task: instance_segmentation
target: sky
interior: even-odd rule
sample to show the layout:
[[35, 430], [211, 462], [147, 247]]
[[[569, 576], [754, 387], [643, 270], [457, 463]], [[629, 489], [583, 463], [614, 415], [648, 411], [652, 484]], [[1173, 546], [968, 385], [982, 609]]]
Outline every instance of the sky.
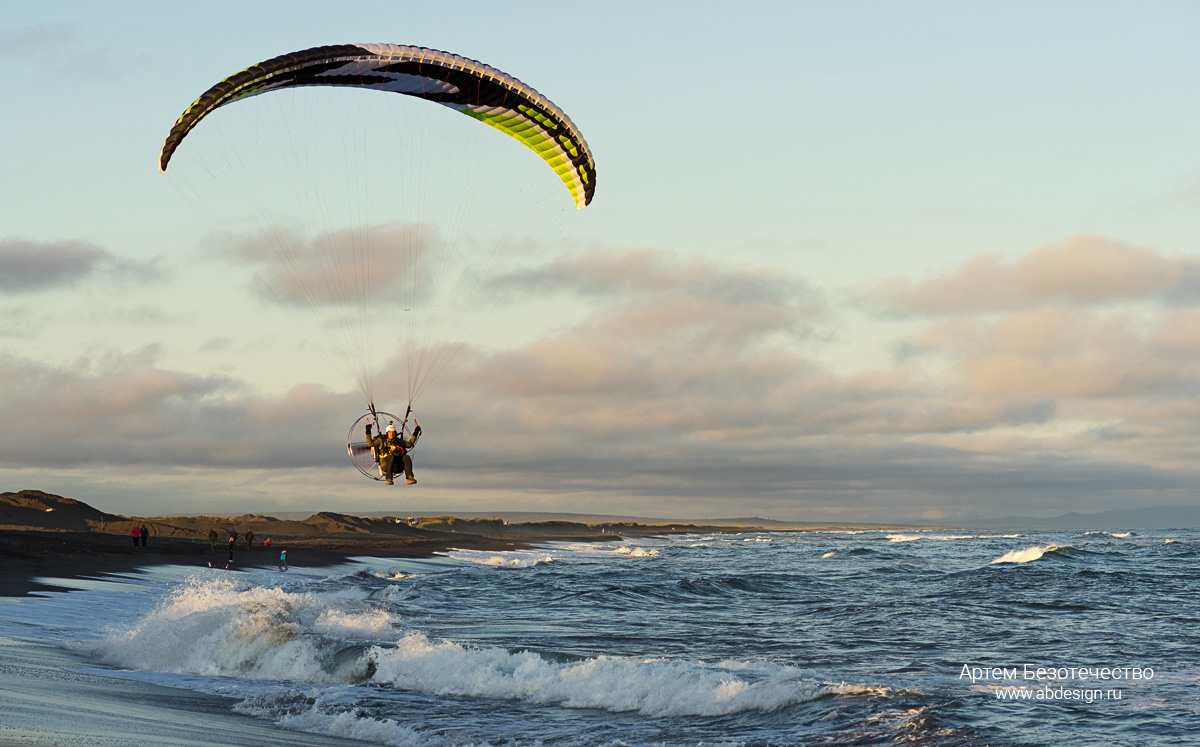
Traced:
[[[1199, 7], [1189, 2], [802, 2], [569, 4], [536, 14], [485, 3], [357, 2], [352, 10], [315, 2], [46, 4], [0, 0], [0, 58], [5, 68], [0, 136], [0, 490], [43, 489], [120, 513], [552, 511], [701, 519], [752, 516], [799, 521], [942, 521], [1196, 503], [1200, 472], [1200, 103], [1191, 92], [1200, 76]], [[597, 196], [587, 209], [569, 212], [534, 252], [501, 261], [486, 286], [502, 291], [477, 328], [442, 334], [457, 352], [414, 404], [425, 434], [414, 455], [418, 485], [387, 487], [359, 476], [345, 455], [345, 434], [365, 405], [296, 307], [263, 293], [261, 252], [202, 186], [157, 173], [161, 141], [183, 109], [212, 84], [265, 58], [310, 47], [351, 41], [429, 46], [486, 62], [529, 83], [565, 110], [585, 136], [597, 163]], [[389, 327], [402, 305], [394, 298], [371, 323], [366, 361], [380, 409], [404, 410], [409, 385], [401, 348]], [[406, 198], [376, 199], [362, 225], [385, 232], [407, 224]], [[508, 210], [482, 188], [479, 212]], [[381, 288], [411, 270], [380, 267]], [[256, 133], [253, 119], [232, 137]]]

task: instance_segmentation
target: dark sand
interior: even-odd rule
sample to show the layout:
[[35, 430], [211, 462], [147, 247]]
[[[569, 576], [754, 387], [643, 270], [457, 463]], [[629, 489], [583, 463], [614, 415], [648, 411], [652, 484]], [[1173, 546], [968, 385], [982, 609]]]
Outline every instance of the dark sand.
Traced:
[[[37, 591], [63, 590], [53, 584], [53, 579], [94, 578], [109, 574], [136, 572], [140, 568], [163, 564], [225, 567], [229, 559], [228, 545], [218, 544], [217, 552], [212, 552], [208, 542], [190, 539], [151, 537], [146, 548], [134, 547], [129, 537], [93, 532], [29, 531], [0, 530], [0, 597], [18, 597]], [[529, 543], [467, 536], [451, 542], [444, 539], [409, 541], [402, 544], [355, 538], [307, 539], [275, 543], [270, 549], [257, 545], [250, 551], [242, 543], [235, 550], [231, 570], [277, 566], [281, 550], [287, 549], [289, 566], [293, 568], [320, 567], [341, 563], [354, 556], [427, 558], [452, 548], [506, 550], [530, 547]]]
[[0, 637], [0, 747], [19, 745], [53, 745], [57, 747], [155, 747], [161, 745], [187, 747], [280, 747], [290, 745], [305, 747], [362, 747], [363, 742], [285, 730], [261, 719], [231, 712], [234, 699], [118, 678], [71, 671], [93, 667], [67, 650]]

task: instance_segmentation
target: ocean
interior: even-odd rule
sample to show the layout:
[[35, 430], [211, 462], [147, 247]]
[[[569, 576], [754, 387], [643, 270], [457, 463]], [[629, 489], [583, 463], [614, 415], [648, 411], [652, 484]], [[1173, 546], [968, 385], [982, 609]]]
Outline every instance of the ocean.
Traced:
[[286, 729], [387, 745], [1099, 745], [1200, 745], [1200, 530], [1126, 531], [856, 531], [681, 535], [610, 543], [558, 544], [515, 552], [456, 551], [423, 560], [356, 558], [334, 567], [304, 568], [300, 552], [289, 572], [159, 566], [137, 573], [65, 582], [71, 589], [0, 601], [0, 637], [69, 649], [73, 671], [223, 696], [229, 709]]

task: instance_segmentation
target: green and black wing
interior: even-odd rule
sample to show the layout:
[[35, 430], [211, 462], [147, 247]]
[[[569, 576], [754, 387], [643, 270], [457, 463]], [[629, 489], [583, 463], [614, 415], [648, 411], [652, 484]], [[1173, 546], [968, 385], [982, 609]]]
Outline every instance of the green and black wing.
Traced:
[[534, 151], [557, 172], [579, 209], [589, 204], [594, 196], [596, 177], [594, 160], [580, 131], [559, 107], [517, 79], [483, 63], [449, 53], [420, 47], [383, 44], [349, 44], [317, 47], [269, 59], [229, 77], [209, 89], [184, 111], [169, 133], [160, 151], [159, 170], [165, 172], [172, 155], [190, 131], [213, 110], [248, 97], [280, 89], [304, 86], [345, 86], [405, 94], [449, 107], [512, 136]]

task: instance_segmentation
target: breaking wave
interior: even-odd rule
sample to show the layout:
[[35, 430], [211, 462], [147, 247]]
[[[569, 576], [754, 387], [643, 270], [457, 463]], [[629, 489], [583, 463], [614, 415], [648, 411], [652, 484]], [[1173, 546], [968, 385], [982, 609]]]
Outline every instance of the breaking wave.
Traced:
[[1009, 563], [1025, 563], [1037, 560], [1047, 554], [1054, 553], [1070, 557], [1074, 547], [1067, 545], [1062, 546], [1052, 545], [1034, 546], [1021, 550], [1011, 551], [993, 560], [988, 564]]
[[[221, 580], [190, 580], [132, 626], [111, 630], [92, 649], [99, 658], [115, 666], [166, 673], [331, 686], [365, 684], [426, 693], [637, 713], [647, 716], [717, 716], [749, 711], [766, 712], [833, 694], [857, 694], [856, 685], [824, 683], [802, 677], [799, 670], [783, 664], [724, 661], [713, 663], [657, 657], [596, 656], [567, 662], [529, 650], [516, 651], [435, 639], [418, 630], [401, 630], [401, 618], [368, 598], [363, 590], [292, 591]], [[265, 703], [276, 695], [255, 693], [238, 707], [247, 714], [269, 709], [296, 729], [321, 716], [306, 706], [300, 709]], [[319, 730], [344, 735], [386, 732], [403, 741], [414, 735], [395, 724], [365, 721], [344, 715]]]

